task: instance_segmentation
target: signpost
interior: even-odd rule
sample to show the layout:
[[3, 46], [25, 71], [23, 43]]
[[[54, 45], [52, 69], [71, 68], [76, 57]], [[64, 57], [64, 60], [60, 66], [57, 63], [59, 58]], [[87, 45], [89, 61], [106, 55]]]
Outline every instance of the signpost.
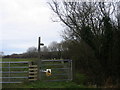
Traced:
[[41, 38], [39, 36], [38, 41], [38, 58], [39, 56], [38, 63], [38, 80], [41, 80], [41, 73], [42, 75], [41, 70], [41, 52], [40, 54], [41, 50], [40, 46], [43, 46], [45, 44], [41, 43]]

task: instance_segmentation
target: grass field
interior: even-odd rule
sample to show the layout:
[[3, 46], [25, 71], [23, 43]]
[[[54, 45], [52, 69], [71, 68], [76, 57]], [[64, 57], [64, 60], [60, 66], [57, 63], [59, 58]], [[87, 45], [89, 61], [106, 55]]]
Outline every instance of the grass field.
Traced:
[[[17, 84], [13, 83], [9, 84], [5, 83], [6, 84], [2, 84], [2, 88], [86, 88], [86, 86], [85, 86], [81, 84], [82, 85], [77, 84], [74, 82], [70, 81], [56, 82], [52, 82], [38, 81], [30, 82], [27, 80], [23, 80], [23, 83]], [[30, 59], [25, 59], [21, 58], [23, 59], [19, 58], [4, 58], [6, 59], [2, 59], [2, 61], [33, 61], [38, 60], [34, 58]], [[7, 66], [5, 64], [1, 66]], [[14, 65], [14, 66], [18, 66], [16, 65], [18, 64]]]
[[36, 58], [2, 58], [2, 61], [35, 61], [39, 59]]
[[73, 82], [43, 82], [39, 81], [36, 81], [32, 82], [24, 82], [20, 84], [4, 84], [3, 83], [2, 88], [87, 88], [83, 85], [79, 85]]

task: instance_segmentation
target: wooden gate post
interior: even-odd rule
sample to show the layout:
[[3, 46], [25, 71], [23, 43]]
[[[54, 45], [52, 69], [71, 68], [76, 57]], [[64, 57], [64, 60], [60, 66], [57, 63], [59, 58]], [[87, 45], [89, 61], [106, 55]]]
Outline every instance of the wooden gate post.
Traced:
[[41, 73], [42, 75], [41, 70], [41, 52], [40, 54], [41, 48], [39, 47], [44, 45], [45, 44], [41, 43], [41, 38], [39, 36], [38, 41], [38, 80], [41, 80]]

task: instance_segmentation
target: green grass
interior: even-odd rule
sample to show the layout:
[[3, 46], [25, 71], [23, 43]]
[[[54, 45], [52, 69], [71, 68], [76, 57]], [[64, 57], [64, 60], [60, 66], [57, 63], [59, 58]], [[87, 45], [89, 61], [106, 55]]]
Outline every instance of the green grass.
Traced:
[[2, 61], [36, 61], [38, 59], [36, 58], [3, 58]]
[[36, 81], [34, 82], [26, 82], [19, 84], [3, 84], [3, 88], [14, 88], [12, 87], [19, 88], [87, 88], [83, 85], [79, 85], [73, 82], [44, 82]]
[[87, 76], [83, 74], [77, 73], [76, 74], [76, 80], [77, 78], [76, 82], [82, 84], [86, 82], [87, 78]]

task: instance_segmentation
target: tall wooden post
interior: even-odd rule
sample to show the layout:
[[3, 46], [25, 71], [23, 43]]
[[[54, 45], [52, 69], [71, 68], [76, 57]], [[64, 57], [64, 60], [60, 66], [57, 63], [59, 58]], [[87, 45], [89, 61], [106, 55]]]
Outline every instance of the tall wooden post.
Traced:
[[40, 54], [41, 50], [40, 46], [45, 44], [41, 43], [41, 38], [39, 36], [38, 41], [38, 80], [41, 80], [41, 73], [42, 75], [41, 68], [41, 52]]
[[[40, 43], [41, 39], [40, 41], [41, 38], [39, 36], [38, 41], [38, 53], [40, 53]], [[39, 56], [40, 58], [40, 55]]]
[[37, 60], [38, 68], [38, 80], [42, 79], [40, 77], [41, 72], [40, 74], [40, 72], [41, 68], [40, 70], [41, 63], [40, 56], [40, 36], [38, 39], [38, 62]]

